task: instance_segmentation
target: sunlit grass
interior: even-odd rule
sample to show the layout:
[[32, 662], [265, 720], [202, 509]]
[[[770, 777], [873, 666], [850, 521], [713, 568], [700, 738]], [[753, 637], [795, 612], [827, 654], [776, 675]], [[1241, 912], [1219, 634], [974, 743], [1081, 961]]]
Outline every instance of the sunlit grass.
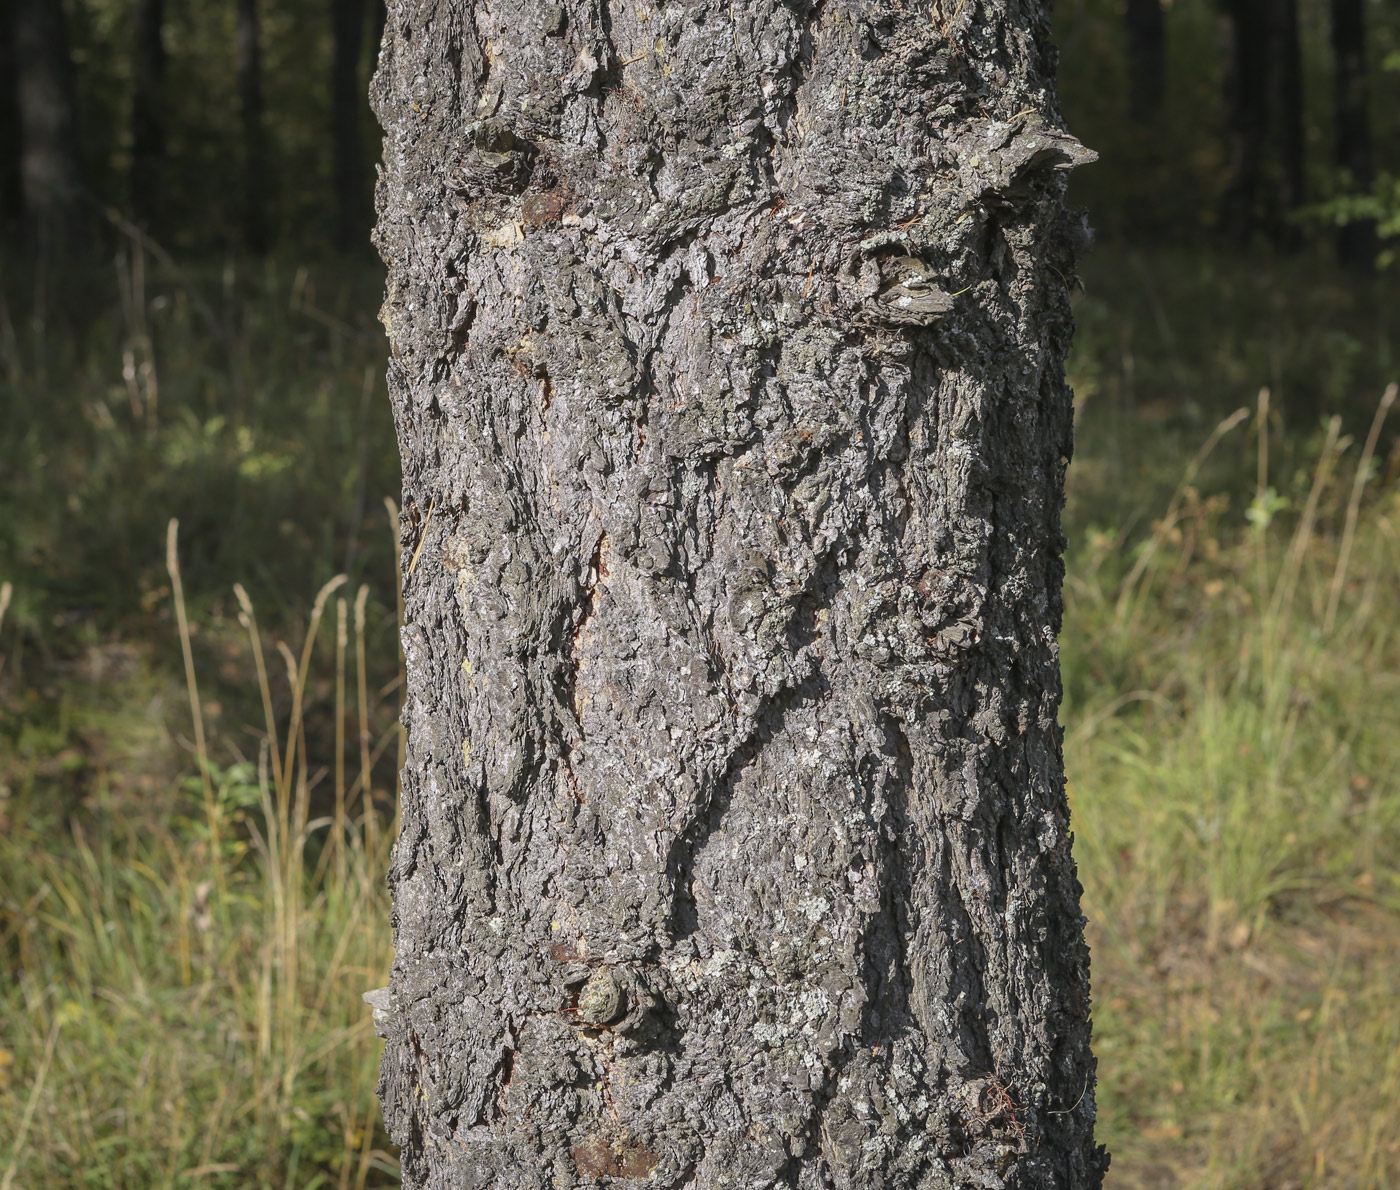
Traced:
[[[0, 957], [0, 1190], [163, 1187], [361, 1188], [396, 1180], [373, 1096], [379, 1048], [359, 993], [383, 983], [390, 957], [385, 872], [396, 753], [393, 567], [379, 501], [391, 484], [392, 431], [362, 377], [380, 362], [382, 339], [312, 302], [313, 280], [268, 270], [197, 299], [186, 280], [141, 281], [127, 264], [115, 313], [80, 340], [14, 347], [37, 329], [0, 316], [0, 453], [12, 472], [0, 544]], [[1161, 405], [1209, 364], [1186, 351], [1205, 331], [1178, 334], [1179, 360], [1120, 362], [1107, 308], [1092, 315], [1074, 367], [1089, 401], [1071, 481], [1069, 578], [1063, 647], [1067, 765], [1094, 957], [1101, 1135], [1115, 1153], [1110, 1188], [1375, 1188], [1400, 1178], [1400, 572], [1400, 454], [1364, 420], [1283, 434], [1276, 409], [1203, 422], [1194, 407], [1163, 423]], [[92, 528], [114, 508], [115, 531]]]
[[[173, 814], [163, 822], [108, 801], [99, 788], [89, 812], [60, 828], [39, 801], [49, 792], [37, 781], [9, 794], [0, 857], [0, 943], [18, 976], [0, 995], [0, 1117], [8, 1120], [2, 1187], [317, 1186], [382, 1185], [397, 1169], [382, 1140], [373, 1093], [379, 1047], [360, 993], [385, 981], [388, 963], [385, 841], [369, 799], [359, 796], [373, 778], [367, 717], [346, 705], [346, 601], [337, 604], [335, 723], [354, 718], [365, 747], [360, 773], [347, 789], [344, 766], [336, 767], [334, 809], [328, 818], [310, 818], [314, 774], [306, 756], [305, 695], [317, 626], [336, 581], [318, 595], [300, 658], [281, 645], [290, 710], [282, 724], [251, 603], [240, 589], [241, 614], [268, 718], [256, 760], [217, 766], [208, 759], [194, 669], [188, 687], [197, 763]], [[186, 658], [192, 663], [171, 523], [171, 575]], [[363, 644], [363, 598], [354, 635]], [[355, 680], [363, 691], [363, 649]]]
[[1372, 478], [1370, 450], [1341, 441], [1332, 425], [1311, 474], [1285, 501], [1261, 473], [1250, 519], [1187, 486], [1130, 558], [1112, 557], [1113, 533], [1092, 533], [1072, 565], [1065, 636], [1067, 761], [1094, 957], [1102, 1132], [1116, 1158], [1109, 1184], [1121, 1187], [1386, 1187], [1400, 1181], [1400, 786], [1400, 493], [1393, 488], [1370, 499], [1352, 474]]

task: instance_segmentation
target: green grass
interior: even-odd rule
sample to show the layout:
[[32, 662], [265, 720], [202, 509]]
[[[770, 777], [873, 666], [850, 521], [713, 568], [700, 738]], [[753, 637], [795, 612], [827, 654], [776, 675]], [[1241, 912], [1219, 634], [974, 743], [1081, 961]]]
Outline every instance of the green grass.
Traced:
[[[395, 489], [392, 430], [376, 376], [384, 346], [370, 319], [377, 278], [264, 267], [191, 278], [128, 259], [91, 288], [82, 320], [10, 292], [0, 315], [1, 579], [13, 584], [0, 617], [0, 954], [14, 977], [0, 984], [0, 1187], [357, 1187], [393, 1184], [396, 1168], [373, 1101], [378, 1044], [359, 992], [383, 983], [390, 955], [383, 879], [398, 750], [393, 542], [381, 500]], [[1072, 372], [1083, 403], [1068, 513], [1071, 546], [1064, 639], [1066, 756], [1094, 959], [1102, 1137], [1115, 1153], [1110, 1188], [1389, 1187], [1400, 1176], [1400, 615], [1400, 410], [1366, 448], [1400, 302], [1298, 268], [1108, 257], [1092, 264]]]
[[[1400, 877], [1400, 490], [1356, 488], [1354, 474], [1374, 475], [1359, 444], [1325, 438], [1312, 475], [1285, 498], [1296, 516], [1260, 514], [1286, 497], [1255, 499], [1251, 525], [1238, 505], [1185, 488], [1172, 513], [1126, 553], [1107, 532], [1089, 533], [1070, 568], [1065, 639], [1067, 762], [1094, 957], [1103, 1132], [1115, 1154], [1117, 1186], [1390, 1186], [1400, 1177]], [[1257, 450], [1243, 421], [1216, 448], [1257, 467]], [[1341, 558], [1352, 497], [1356, 498], [1353, 545]]]

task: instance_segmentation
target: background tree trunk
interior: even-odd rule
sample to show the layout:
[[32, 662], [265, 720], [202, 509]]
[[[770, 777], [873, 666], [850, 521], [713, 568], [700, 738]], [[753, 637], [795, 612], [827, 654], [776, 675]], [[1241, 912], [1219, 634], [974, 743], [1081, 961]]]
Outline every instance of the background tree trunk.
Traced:
[[269, 220], [271, 179], [267, 157], [262, 88], [260, 25], [257, 0], [237, 0], [235, 43], [237, 84], [243, 144], [243, 235], [245, 247], [254, 254], [263, 254], [270, 245]]
[[41, 252], [69, 253], [84, 237], [84, 218], [73, 68], [64, 5], [54, 0], [13, 0], [14, 46], [21, 143], [21, 185], [25, 215], [34, 242]]
[[380, 1093], [409, 1187], [551, 1187], [650, 1176], [663, 1187], [1093, 1187], [1107, 1162], [1095, 1145], [1088, 978], [1057, 728], [1063, 481], [1073, 426], [1062, 361], [1071, 335], [1072, 224], [1063, 205], [1065, 171], [1093, 156], [1060, 128], [1044, 10], [1039, 4], [895, 5], [879, 0], [758, 0], [663, 6], [395, 0], [374, 94], [387, 141], [376, 241], [389, 267], [390, 382], [403, 461], [408, 745], [399, 840], [392, 865], [396, 956], [390, 989], [373, 997], [386, 1046]]
[[1225, 196], [1222, 224], [1227, 239], [1247, 243], [1261, 222], [1259, 208], [1267, 146], [1268, 111], [1269, 46], [1264, 31], [1267, 26], [1264, 17], [1264, 0], [1225, 0], [1230, 40], [1226, 78], [1230, 180]]
[[1227, 238], [1244, 245], [1261, 232], [1280, 247], [1292, 250], [1300, 244], [1299, 232], [1288, 217], [1302, 205], [1305, 195], [1305, 151], [1301, 54], [1296, 0], [1227, 0], [1226, 11], [1230, 20], [1230, 67], [1227, 73], [1231, 182], [1226, 195], [1223, 225]]
[[1124, 15], [1126, 37], [1130, 111], [1135, 120], [1146, 123], [1155, 119], [1160, 112], [1165, 94], [1166, 52], [1164, 17], [1161, 0], [1126, 0]]
[[1297, 251], [1302, 245], [1301, 229], [1291, 218], [1304, 204], [1306, 197], [1306, 173], [1302, 62], [1299, 23], [1298, 0], [1275, 0], [1276, 30], [1275, 85], [1271, 105], [1278, 118], [1277, 143], [1281, 167], [1279, 215], [1275, 237], [1280, 247], [1288, 251]]
[[[1364, 193], [1370, 190], [1375, 181], [1372, 155], [1364, 0], [1331, 0], [1331, 35], [1334, 63], [1335, 161], [1340, 170], [1344, 172], [1348, 189]], [[1361, 220], [1340, 228], [1338, 248], [1342, 264], [1367, 273], [1374, 268], [1377, 247], [1375, 221]]]
[[164, 0], [138, 0], [135, 6], [132, 72], [130, 205], [133, 222], [150, 229], [159, 219], [161, 195], [161, 177], [164, 168], [166, 119], [165, 104], [166, 53], [163, 35]]
[[336, 204], [335, 245], [343, 251], [364, 242], [369, 230], [368, 179], [361, 139], [360, 115], [363, 105], [361, 65], [365, 19], [364, 0], [330, 0], [333, 41], [332, 69], [330, 82], [333, 160], [333, 181]]
[[15, 23], [14, 0], [0, 0], [0, 235], [12, 229], [22, 211], [20, 118], [19, 114], [16, 72], [18, 65], [14, 51]]
[[383, 39], [387, 16], [387, 8], [385, 0], [370, 0], [371, 52], [371, 73], [373, 71]]

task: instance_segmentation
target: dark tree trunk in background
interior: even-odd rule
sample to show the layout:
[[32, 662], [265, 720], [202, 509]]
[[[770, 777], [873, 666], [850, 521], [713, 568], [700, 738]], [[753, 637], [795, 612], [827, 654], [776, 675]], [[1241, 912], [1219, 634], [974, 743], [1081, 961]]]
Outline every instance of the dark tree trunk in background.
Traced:
[[21, 147], [17, 83], [17, 60], [14, 51], [15, 23], [14, 0], [0, 0], [0, 233], [10, 229], [18, 220], [22, 210], [21, 167]]
[[1231, 180], [1226, 194], [1223, 224], [1227, 237], [1242, 245], [1261, 232], [1281, 248], [1292, 249], [1300, 243], [1299, 231], [1289, 218], [1305, 199], [1305, 158], [1303, 92], [1297, 0], [1225, 0], [1231, 29], [1230, 66], [1227, 75]]
[[1302, 244], [1301, 229], [1290, 219], [1302, 206], [1306, 197], [1305, 135], [1302, 64], [1298, 6], [1298, 0], [1275, 0], [1275, 10], [1278, 24], [1274, 42], [1277, 52], [1273, 105], [1278, 117], [1277, 140], [1280, 167], [1279, 219], [1275, 238], [1281, 248], [1295, 252]]
[[342, 251], [366, 242], [370, 231], [369, 183], [362, 143], [360, 118], [364, 103], [361, 68], [365, 14], [364, 0], [330, 0], [333, 41], [331, 81], [331, 101], [333, 172], [336, 206], [335, 245]]
[[[1365, 0], [1331, 0], [1331, 36], [1334, 59], [1335, 163], [1347, 176], [1347, 190], [1365, 193], [1374, 185], [1366, 48]], [[1340, 228], [1338, 248], [1341, 262], [1354, 270], [1370, 272], [1374, 267], [1377, 248], [1375, 223], [1371, 220], [1361, 220]]]
[[1247, 244], [1257, 227], [1267, 141], [1268, 111], [1269, 45], [1261, 32], [1263, 7], [1271, 0], [1225, 0], [1230, 42], [1226, 80], [1230, 180], [1225, 195], [1221, 222], [1227, 239]]
[[73, 70], [64, 6], [57, 0], [11, 0], [14, 21], [14, 54], [21, 140], [20, 179], [25, 218], [34, 245], [43, 253], [65, 254], [79, 247], [86, 233]]
[[267, 159], [261, 72], [260, 25], [257, 0], [237, 0], [235, 42], [237, 84], [243, 143], [243, 177], [242, 218], [244, 246], [255, 255], [265, 252], [270, 244], [270, 173]]
[[1160, 113], [1165, 93], [1166, 53], [1164, 16], [1161, 0], [1127, 0], [1124, 14], [1129, 74], [1129, 90], [1130, 112], [1135, 120], [1145, 123], [1154, 120]]
[[130, 206], [133, 221], [149, 229], [159, 220], [165, 153], [167, 99], [165, 94], [166, 53], [163, 35], [164, 0], [137, 0], [135, 7], [132, 65]]
[[409, 1188], [582, 1186], [628, 1178], [704, 1188], [964, 1186], [1093, 1190], [1107, 1161], [1095, 1145], [1088, 974], [1057, 727], [1063, 484], [1073, 425], [1062, 362], [1071, 336], [1072, 225], [1063, 203], [1066, 170], [1092, 157], [1059, 124], [1044, 5], [1003, 0], [935, 9], [875, 0], [764, 0], [662, 5], [394, 0], [374, 95], [387, 146], [376, 241], [389, 267], [390, 382], [403, 461], [408, 751], [393, 883], [396, 955], [390, 988], [371, 996], [386, 1043], [380, 1094]]

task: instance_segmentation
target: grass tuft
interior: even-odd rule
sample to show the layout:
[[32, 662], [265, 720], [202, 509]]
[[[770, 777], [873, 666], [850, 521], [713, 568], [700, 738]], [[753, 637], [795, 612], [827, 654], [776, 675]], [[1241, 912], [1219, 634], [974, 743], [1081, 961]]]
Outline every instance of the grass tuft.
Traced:
[[[1368, 436], [1341, 516], [1343, 442], [1335, 418], [1327, 424], [1311, 475], [1298, 475], [1287, 503], [1299, 513], [1264, 516], [1266, 477], [1245, 516], [1185, 483], [1165, 515], [1131, 551], [1111, 529], [1091, 532], [1070, 565], [1065, 641], [1067, 762], [1094, 958], [1102, 1131], [1115, 1159], [1109, 1185], [1120, 1187], [1387, 1187], [1400, 1180], [1400, 1017], [1392, 991], [1400, 983], [1400, 651], [1394, 599], [1400, 588], [1400, 493], [1394, 486], [1362, 505], [1377, 435]], [[1378, 419], [1395, 399], [1389, 389]]]

